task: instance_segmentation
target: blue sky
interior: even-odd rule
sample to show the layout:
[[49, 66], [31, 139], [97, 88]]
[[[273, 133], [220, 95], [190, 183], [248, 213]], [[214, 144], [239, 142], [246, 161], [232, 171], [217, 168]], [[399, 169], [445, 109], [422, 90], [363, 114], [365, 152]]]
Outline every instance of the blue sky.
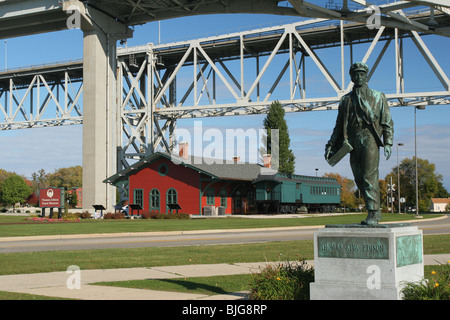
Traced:
[[[69, 126], [9, 131], [0, 131], [0, 144], [2, 151], [0, 162], [0, 168], [30, 177], [32, 173], [42, 168], [51, 173], [58, 168], [82, 164], [82, 145], [81, 138], [82, 126]], [[353, 180], [347, 158], [332, 169], [323, 159], [324, 147], [330, 136], [336, 119], [337, 111], [319, 111], [315, 112], [291, 113], [286, 115], [291, 139], [291, 146], [296, 157], [296, 173], [314, 176], [316, 167], [320, 175], [326, 172], [336, 172]], [[82, 58], [82, 33], [79, 29], [12, 39], [7, 39], [7, 66], [10, 68]], [[185, 40], [299, 21], [291, 17], [264, 15], [235, 15], [189, 17], [161, 22], [161, 42], [165, 43], [180, 40]], [[444, 177], [444, 185], [450, 192], [450, 106], [428, 106], [425, 111], [417, 111], [417, 131], [418, 157], [427, 159], [436, 165], [436, 171]], [[405, 41], [405, 69], [407, 80], [405, 87], [421, 91], [442, 90], [442, 87], [427, 64], [410, 41]], [[399, 149], [399, 160], [414, 157], [414, 109], [410, 107], [391, 108], [395, 130], [395, 143], [401, 142], [405, 145]], [[388, 93], [396, 89], [392, 73], [394, 60], [392, 44], [380, 67], [369, 84], [371, 88]], [[249, 116], [202, 119], [204, 127], [235, 128], [262, 128], [263, 115]], [[450, 39], [441, 37], [428, 36], [423, 38], [445, 72], [450, 76], [450, 61], [448, 54], [450, 47]], [[158, 43], [158, 22], [135, 27], [134, 37], [128, 40], [128, 46], [142, 45], [149, 42]], [[329, 89], [320, 73], [311, 69], [311, 85], [306, 94], [310, 97], [324, 95]], [[382, 157], [380, 163], [380, 178], [384, 178], [397, 164], [397, 150], [394, 146], [391, 159], [387, 161]], [[332, 72], [337, 61], [335, 49], [318, 50], [318, 55]], [[368, 46], [354, 46], [354, 61], [360, 60]], [[0, 48], [0, 69], [5, 69], [5, 42], [1, 39]], [[178, 127], [190, 127], [194, 123], [189, 120], [179, 120]], [[341, 79], [338, 72], [336, 78]]]

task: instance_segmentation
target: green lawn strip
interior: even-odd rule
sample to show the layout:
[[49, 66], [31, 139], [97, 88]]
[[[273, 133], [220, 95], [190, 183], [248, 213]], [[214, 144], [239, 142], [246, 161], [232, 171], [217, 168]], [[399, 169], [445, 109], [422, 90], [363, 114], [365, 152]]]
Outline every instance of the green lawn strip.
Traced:
[[174, 279], [151, 279], [127, 281], [107, 282], [92, 283], [95, 285], [100, 285], [120, 287], [140, 289], [145, 289], [165, 291], [175, 292], [194, 293], [208, 295], [213, 295], [224, 294], [246, 290], [248, 290], [251, 278], [251, 274], [244, 274], [240, 275], [215, 276], [205, 277], [180, 278]]
[[[81, 220], [78, 222], [35, 222], [28, 220], [22, 216], [0, 216], [0, 237], [30, 236], [51, 235], [63, 235], [105, 233], [151, 232], [168, 231], [179, 231], [202, 230], [259, 228], [302, 226], [353, 223], [359, 223], [366, 218], [366, 214], [351, 214], [339, 216], [319, 216], [303, 218], [284, 218], [256, 219], [233, 217], [229, 217], [217, 219], [193, 219], [183, 220], [161, 219], [141, 219], [105, 220], [101, 219], [97, 220]], [[396, 221], [404, 221], [414, 219], [414, 215], [408, 214], [383, 214], [383, 222]], [[423, 219], [442, 216], [443, 215], [425, 214]]]
[[[283, 261], [305, 259], [313, 259], [313, 240], [300, 240], [296, 241], [288, 241], [247, 244], [191, 246], [175, 247], [155, 247], [127, 249], [106, 249], [63, 251], [53, 251], [18, 253], [0, 253], [0, 274], [20, 274], [59, 271], [66, 271], [68, 266], [73, 265], [79, 266], [81, 270], [144, 267], [176, 265], [203, 264], [273, 261]], [[430, 235], [424, 237], [424, 254], [441, 254], [450, 252], [450, 235]]]
[[71, 300], [73, 299], [68, 299], [55, 297], [51, 297], [39, 295], [30, 294], [22, 293], [10, 292], [0, 291], [0, 301], [11, 300], [28, 300], [26, 301], [35, 300]]
[[308, 259], [313, 259], [313, 240], [305, 240], [301, 241], [294, 241], [248, 244], [169, 247], [156, 247], [125, 249], [108, 249], [61, 251], [52, 251], [17, 253], [0, 253], [0, 274], [20, 274], [59, 271], [66, 271], [68, 266], [73, 265], [79, 266], [81, 270], [144, 267], [175, 265], [204, 264], [250, 262]]

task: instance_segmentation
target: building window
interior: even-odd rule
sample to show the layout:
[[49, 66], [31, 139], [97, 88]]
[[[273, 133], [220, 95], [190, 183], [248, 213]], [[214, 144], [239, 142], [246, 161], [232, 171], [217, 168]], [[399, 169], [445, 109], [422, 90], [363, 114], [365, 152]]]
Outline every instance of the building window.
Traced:
[[143, 189], [134, 189], [133, 195], [134, 203], [135, 204], [137, 204], [141, 206], [142, 209], [143, 207]]
[[168, 168], [167, 164], [163, 163], [164, 164], [159, 165], [158, 170], [159, 175], [162, 176], [166, 176], [168, 173]]
[[174, 189], [172, 188], [167, 191], [167, 204], [177, 204], [177, 191]]
[[221, 206], [226, 208], [227, 206], [227, 194], [226, 189], [221, 189], [220, 194], [220, 206]]
[[215, 205], [215, 192], [214, 188], [209, 187], [206, 191], [206, 204], [209, 205]]
[[156, 189], [152, 189], [150, 193], [150, 210], [160, 210], [160, 192]]

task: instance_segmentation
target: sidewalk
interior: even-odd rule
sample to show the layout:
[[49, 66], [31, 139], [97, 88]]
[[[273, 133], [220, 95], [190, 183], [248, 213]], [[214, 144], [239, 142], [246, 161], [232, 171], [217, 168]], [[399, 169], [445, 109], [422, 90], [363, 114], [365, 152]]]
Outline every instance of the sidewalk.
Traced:
[[[80, 289], [69, 289], [66, 283], [73, 284], [70, 280], [74, 273], [60, 272], [0, 276], [0, 291], [16, 292], [73, 299], [92, 300], [240, 300], [247, 299], [247, 292], [241, 292], [211, 296], [200, 294], [171, 292], [92, 285], [96, 282], [150, 279], [170, 279], [224, 275], [247, 274], [257, 272], [268, 264], [267, 262], [254, 262], [250, 263], [220, 264], [185, 265], [181, 266], [165, 266], [146, 268], [133, 268], [90, 270], [80, 270]], [[450, 258], [450, 253], [440, 255], [424, 255], [424, 265], [445, 264]], [[312, 266], [314, 261], [307, 261]]]

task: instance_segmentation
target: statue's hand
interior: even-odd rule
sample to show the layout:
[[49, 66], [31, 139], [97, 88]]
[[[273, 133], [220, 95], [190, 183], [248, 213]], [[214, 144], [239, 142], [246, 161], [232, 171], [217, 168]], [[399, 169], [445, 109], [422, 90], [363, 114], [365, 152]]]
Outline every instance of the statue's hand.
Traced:
[[389, 145], [385, 145], [384, 148], [384, 154], [386, 158], [386, 160], [390, 160], [389, 159], [391, 155], [391, 146]]

